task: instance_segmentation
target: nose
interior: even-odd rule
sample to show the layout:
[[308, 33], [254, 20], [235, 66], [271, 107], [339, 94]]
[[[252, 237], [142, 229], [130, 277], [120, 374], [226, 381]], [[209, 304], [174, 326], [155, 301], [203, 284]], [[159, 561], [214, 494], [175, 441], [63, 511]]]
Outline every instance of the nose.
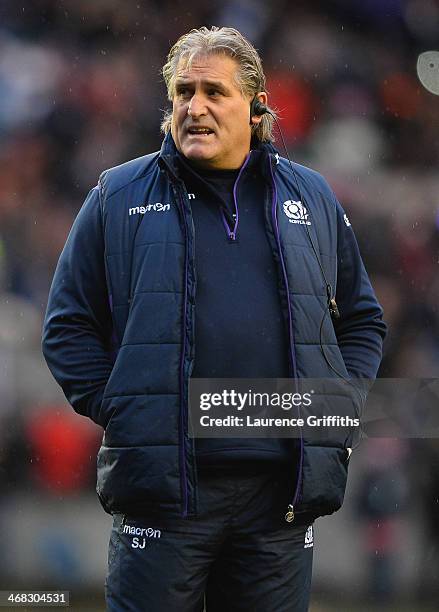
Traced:
[[191, 99], [189, 103], [187, 112], [192, 118], [202, 116], [206, 114], [207, 112], [206, 106], [202, 97], [198, 95], [194, 94]]

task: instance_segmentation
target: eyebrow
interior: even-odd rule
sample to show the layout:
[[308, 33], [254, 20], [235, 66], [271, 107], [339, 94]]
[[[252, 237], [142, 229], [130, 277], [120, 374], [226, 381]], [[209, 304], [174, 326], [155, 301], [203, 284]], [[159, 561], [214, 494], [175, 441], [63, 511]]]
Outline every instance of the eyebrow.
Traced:
[[[224, 84], [219, 81], [207, 80], [202, 80], [202, 85], [206, 87], [212, 87], [224, 91], [228, 92], [230, 90]], [[179, 86], [190, 85], [194, 82], [190, 79], [186, 79], [178, 76], [175, 83], [175, 87], [178, 88]]]

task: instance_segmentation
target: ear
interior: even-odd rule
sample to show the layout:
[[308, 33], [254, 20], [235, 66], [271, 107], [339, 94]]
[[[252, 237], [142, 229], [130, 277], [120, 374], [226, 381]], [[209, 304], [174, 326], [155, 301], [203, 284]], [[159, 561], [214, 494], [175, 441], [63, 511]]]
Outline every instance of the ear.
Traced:
[[253, 112], [254, 104], [255, 101], [261, 102], [262, 104], [267, 105], [268, 98], [267, 93], [262, 91], [257, 93], [250, 101], [250, 125], [258, 125], [262, 119], [262, 115], [258, 115]]

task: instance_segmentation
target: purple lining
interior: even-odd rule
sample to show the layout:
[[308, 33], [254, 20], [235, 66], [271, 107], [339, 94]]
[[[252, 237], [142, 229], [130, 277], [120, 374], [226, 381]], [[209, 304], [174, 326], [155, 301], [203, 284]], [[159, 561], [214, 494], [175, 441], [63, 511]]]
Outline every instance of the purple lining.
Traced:
[[113, 297], [111, 293], [109, 293], [109, 306], [112, 317], [112, 326], [111, 341], [110, 339], [111, 345], [111, 357], [114, 364], [119, 348], [119, 344], [116, 332], [113, 313]]
[[[185, 253], [185, 273], [184, 284], [185, 286], [183, 308], [183, 331], [182, 354], [180, 364], [180, 390], [181, 404], [184, 400], [184, 365], [186, 349], [186, 331], [185, 324], [187, 304], [187, 290], [188, 268], [188, 247], [187, 230], [185, 217], [184, 204], [183, 200], [179, 198], [182, 210], [186, 246]], [[184, 411], [180, 408], [180, 438], [179, 451], [181, 471], [181, 479], [183, 482], [182, 493], [183, 491], [183, 512], [182, 516], [186, 517], [188, 513], [188, 492], [186, 466], [186, 448], [184, 432]]]
[[276, 234], [276, 238], [279, 250], [279, 253], [286, 290], [287, 296], [289, 319], [290, 352], [293, 373], [293, 377], [297, 379], [297, 368], [295, 354], [293, 348], [293, 331], [291, 311], [291, 301], [289, 293], [288, 279], [284, 260], [280, 242], [280, 237], [277, 216], [277, 189], [274, 178], [272, 167], [270, 161], [270, 171], [274, 190], [273, 194], [272, 215], [274, 222]]
[[[272, 216], [274, 224], [276, 237], [284, 280], [287, 295], [289, 327], [290, 349], [291, 361], [293, 373], [297, 390], [297, 367], [295, 354], [293, 346], [294, 344], [294, 337], [292, 321], [291, 301], [289, 291], [288, 279], [280, 241], [280, 235], [277, 216], [277, 188], [274, 177], [272, 165], [270, 159], [269, 163], [273, 189]], [[303, 442], [302, 430], [300, 427], [300, 457], [299, 462], [297, 484], [293, 500], [291, 505], [294, 507], [297, 501], [301, 487], [302, 477], [304, 447]], [[300, 417], [300, 409], [298, 406], [298, 414]]]

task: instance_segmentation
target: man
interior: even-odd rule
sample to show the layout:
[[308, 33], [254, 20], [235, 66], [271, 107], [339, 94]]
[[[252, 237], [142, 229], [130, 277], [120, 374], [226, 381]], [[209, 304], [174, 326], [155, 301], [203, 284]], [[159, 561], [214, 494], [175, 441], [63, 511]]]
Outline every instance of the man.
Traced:
[[163, 72], [172, 106], [162, 125], [166, 135], [160, 152], [136, 159], [103, 173], [79, 213], [60, 258], [51, 289], [42, 341], [48, 365], [75, 410], [105, 427], [98, 459], [97, 493], [105, 510], [114, 515], [106, 590], [108, 610], [156, 610], [201, 611], [205, 599], [207, 611], [299, 611], [308, 609], [313, 549], [312, 524], [315, 518], [338, 510], [343, 500], [351, 440], [341, 440], [323, 445], [304, 439], [192, 439], [188, 434], [188, 378], [260, 378], [351, 377], [359, 381], [376, 377], [385, 330], [381, 311], [367, 277], [349, 221], [323, 177], [312, 171], [281, 159], [272, 146], [272, 115], [266, 112], [267, 96], [260, 58], [250, 43], [236, 29], [215, 27], [193, 30], [179, 39], [170, 52]]

